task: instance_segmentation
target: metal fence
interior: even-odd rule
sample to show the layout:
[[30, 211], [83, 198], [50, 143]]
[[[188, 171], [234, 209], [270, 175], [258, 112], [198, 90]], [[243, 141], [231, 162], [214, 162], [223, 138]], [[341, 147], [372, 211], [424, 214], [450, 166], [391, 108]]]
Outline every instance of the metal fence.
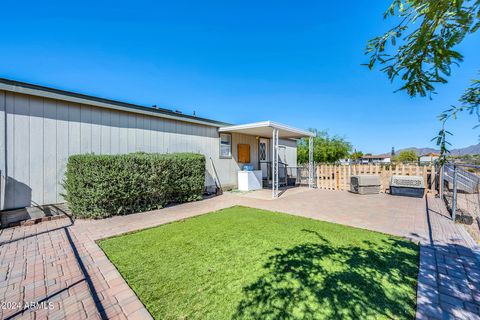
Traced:
[[309, 176], [308, 166], [306, 165], [304, 166], [289, 166], [287, 169], [287, 174], [288, 178], [295, 178], [295, 184], [299, 186], [308, 186]]
[[475, 225], [477, 229], [480, 221], [480, 196], [479, 192], [480, 188], [480, 166], [464, 164], [449, 163], [444, 165], [441, 171], [441, 177], [440, 192], [454, 221], [462, 222], [469, 225]]

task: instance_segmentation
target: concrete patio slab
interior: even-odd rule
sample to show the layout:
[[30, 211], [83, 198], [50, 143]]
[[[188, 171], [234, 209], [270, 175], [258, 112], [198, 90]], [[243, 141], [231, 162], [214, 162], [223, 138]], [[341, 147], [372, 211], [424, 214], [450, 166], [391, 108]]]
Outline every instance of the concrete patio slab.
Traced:
[[[418, 294], [418, 318], [461, 315], [477, 316], [480, 299], [477, 284], [480, 278], [475, 257], [470, 254], [471, 243], [466, 235], [446, 218], [442, 220], [432, 216], [434, 208], [430, 206], [431, 213], [426, 214], [426, 199], [395, 197], [384, 194], [362, 196], [345, 192], [298, 188], [289, 190], [276, 200], [270, 200], [271, 193], [263, 190], [257, 194], [226, 193], [221, 196], [144, 213], [122, 216], [101, 220], [73, 220], [65, 219], [46, 222], [31, 226], [0, 230], [0, 300], [7, 307], [0, 310], [0, 319], [37, 319], [41, 318], [62, 319], [147, 319], [151, 316], [95, 242], [100, 239], [159, 225], [183, 219], [236, 205], [241, 205], [276, 211], [378, 231], [410, 238], [422, 244]], [[436, 201], [429, 197], [428, 203]], [[438, 232], [438, 240], [433, 240]]]
[[400, 197], [391, 196], [387, 194], [361, 195], [343, 191], [323, 190], [303, 188], [287, 189], [281, 197], [272, 201], [270, 190], [262, 190], [249, 193], [233, 193], [239, 199], [235, 202], [243, 205], [250, 206], [267, 210], [283, 212], [346, 225], [368, 229], [409, 238], [415, 241], [419, 241], [427, 238], [428, 234], [426, 230], [427, 224], [425, 213], [425, 199]]

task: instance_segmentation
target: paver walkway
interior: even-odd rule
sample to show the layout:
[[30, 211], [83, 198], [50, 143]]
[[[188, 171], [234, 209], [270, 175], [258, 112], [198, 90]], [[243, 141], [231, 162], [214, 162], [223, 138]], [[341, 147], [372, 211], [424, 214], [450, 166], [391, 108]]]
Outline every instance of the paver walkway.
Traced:
[[176, 206], [160, 210], [101, 220], [80, 220], [72, 221], [65, 219], [46, 222], [31, 226], [11, 228], [0, 231], [0, 301], [2, 305], [0, 312], [0, 319], [95, 319], [151, 319], [150, 315], [100, 248], [96, 245], [95, 240], [174, 221], [232, 206], [235, 197], [224, 196]]
[[428, 196], [427, 209], [427, 220], [429, 227], [429, 235], [427, 239], [423, 239], [420, 244], [420, 266], [417, 293], [417, 319], [480, 319], [480, 266], [478, 257], [475, 253], [476, 245], [471, 237], [462, 226], [453, 223], [441, 199]]
[[[449, 227], [448, 219], [442, 220], [433, 215], [435, 208], [431, 205], [429, 217], [433, 235], [438, 232], [454, 235], [431, 242], [425, 210], [425, 199], [406, 198], [381, 195], [359, 196], [346, 192], [300, 189], [288, 190], [280, 199], [269, 200], [270, 193], [264, 190], [257, 193], [237, 194], [226, 193], [222, 196], [154, 211], [102, 220], [82, 220], [72, 221], [65, 219], [47, 222], [32, 226], [0, 230], [0, 301], [2, 305], [0, 318], [5, 319], [91, 319], [149, 319], [150, 315], [95, 242], [99, 239], [183, 219], [236, 205], [242, 205], [282, 212], [374, 230], [407, 237], [422, 243], [421, 256], [421, 272], [419, 276], [418, 317], [423, 319], [438, 316], [444, 318], [454, 313], [461, 316], [476, 316], [478, 306], [475, 302], [476, 289], [470, 288], [470, 299], [462, 300], [461, 308], [438, 309], [446, 304], [440, 285], [453, 286], [453, 271], [447, 268], [454, 263], [446, 263], [445, 270], [441, 269], [442, 256], [450, 261], [451, 255], [450, 245], [454, 243], [456, 262], [461, 261], [465, 275], [470, 284], [477, 283], [479, 274], [473, 273], [475, 261], [470, 251], [458, 258], [472, 243], [466, 244], [460, 229]], [[441, 251], [444, 242], [448, 252]], [[451, 291], [449, 297], [456, 297]]]

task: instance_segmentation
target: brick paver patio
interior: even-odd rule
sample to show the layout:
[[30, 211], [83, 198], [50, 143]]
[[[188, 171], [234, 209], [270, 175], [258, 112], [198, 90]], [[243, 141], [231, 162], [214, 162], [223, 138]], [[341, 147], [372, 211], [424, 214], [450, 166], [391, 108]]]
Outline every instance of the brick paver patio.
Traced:
[[471, 237], [461, 225], [453, 224], [441, 199], [428, 196], [427, 221], [429, 228], [429, 237], [420, 242], [420, 264], [417, 293], [417, 319], [480, 319], [480, 267], [475, 243]]
[[148, 319], [152, 317], [94, 241], [99, 239], [191, 217], [239, 204], [254, 207], [309, 217], [393, 234], [410, 238], [421, 243], [421, 258], [419, 279], [417, 317], [421, 319], [460, 317], [471, 319], [478, 317], [480, 296], [477, 291], [480, 278], [477, 262], [471, 250], [474, 244], [461, 227], [453, 225], [444, 215], [443, 208], [436, 199], [429, 197], [429, 215], [425, 214], [425, 199], [394, 197], [385, 194], [360, 196], [346, 192], [302, 189], [290, 189], [279, 199], [271, 200], [269, 191], [243, 194], [227, 193], [221, 196], [193, 203], [189, 203], [149, 212], [101, 220], [76, 220], [62, 219], [31, 226], [3, 229], [0, 234], [0, 300], [2, 304], [0, 319], [84, 319]]

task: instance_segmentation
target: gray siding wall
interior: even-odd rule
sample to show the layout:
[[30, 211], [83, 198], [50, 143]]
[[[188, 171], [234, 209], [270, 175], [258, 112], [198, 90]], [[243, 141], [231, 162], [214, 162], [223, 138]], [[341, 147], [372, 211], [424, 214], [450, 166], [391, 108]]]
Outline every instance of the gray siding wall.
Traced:
[[286, 139], [279, 139], [279, 145], [284, 146], [285, 148], [285, 159], [288, 166], [295, 167], [297, 166], [297, 142], [296, 140]]
[[8, 209], [34, 205], [50, 204], [63, 202], [62, 194], [63, 190], [62, 185], [67, 160], [70, 155], [82, 153], [109, 154], [120, 154], [140, 151], [164, 153], [183, 152], [197, 152], [205, 155], [207, 172], [206, 185], [214, 185], [212, 178], [213, 172], [209, 157], [213, 159], [221, 183], [225, 186], [234, 186], [237, 182], [237, 171], [242, 167], [236, 161], [237, 143], [247, 143], [251, 145], [251, 153], [252, 164], [257, 168], [258, 140], [253, 136], [232, 134], [232, 159], [219, 159], [219, 138], [218, 128], [126, 112], [118, 111], [39, 97], [0, 91], [0, 169], [2, 173], [1, 187], [4, 188], [3, 208]]

